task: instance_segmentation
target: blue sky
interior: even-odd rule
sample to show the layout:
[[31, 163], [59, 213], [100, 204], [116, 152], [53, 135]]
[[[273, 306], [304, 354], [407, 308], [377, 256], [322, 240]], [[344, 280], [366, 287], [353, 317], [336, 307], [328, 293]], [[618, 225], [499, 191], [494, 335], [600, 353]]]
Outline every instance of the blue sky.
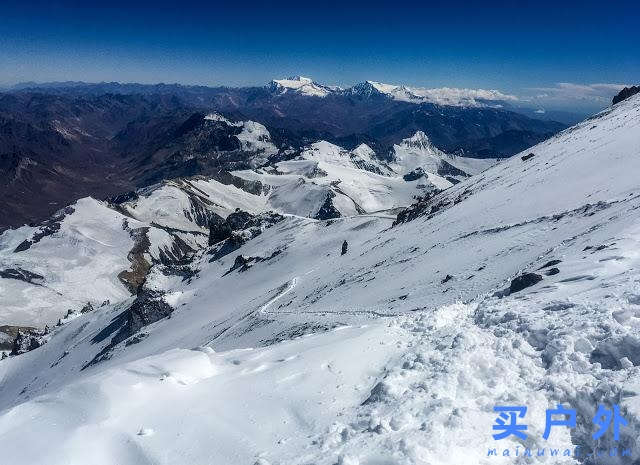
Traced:
[[324, 2], [318, 1], [261, 3], [246, 1], [223, 4], [215, 2], [106, 2], [101, 6], [87, 6], [91, 2], [6, 0], [0, 4], [0, 86], [25, 81], [58, 81], [65, 80], [143, 82], [173, 82], [210, 85], [263, 85], [271, 79], [294, 74], [307, 75], [322, 83], [347, 86], [367, 79], [414, 86], [488, 88], [512, 94], [533, 105], [552, 108], [604, 106], [618, 85], [640, 82], [640, 2], [546, 2], [466, 2]]

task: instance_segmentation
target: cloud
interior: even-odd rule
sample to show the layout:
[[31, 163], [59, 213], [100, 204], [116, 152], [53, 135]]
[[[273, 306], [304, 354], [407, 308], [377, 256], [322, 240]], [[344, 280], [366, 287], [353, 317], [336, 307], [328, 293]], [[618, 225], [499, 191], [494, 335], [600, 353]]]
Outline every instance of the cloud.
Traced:
[[607, 104], [611, 102], [612, 97], [629, 84], [607, 83], [581, 84], [565, 82], [561, 82], [552, 87], [538, 87], [527, 89], [535, 93], [532, 100], [537, 100], [551, 102], [557, 102], [580, 101], [586, 104]]

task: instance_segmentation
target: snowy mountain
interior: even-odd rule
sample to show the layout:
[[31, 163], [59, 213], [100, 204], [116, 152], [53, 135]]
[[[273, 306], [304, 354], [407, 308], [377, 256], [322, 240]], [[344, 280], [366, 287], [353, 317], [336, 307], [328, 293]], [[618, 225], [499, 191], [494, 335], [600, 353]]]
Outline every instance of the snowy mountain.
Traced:
[[[365, 146], [349, 151], [322, 141], [311, 145], [298, 156], [270, 166], [231, 174], [253, 185], [255, 194], [206, 179], [162, 185], [113, 205], [86, 199], [40, 228], [23, 227], [0, 235], [3, 260], [13, 260], [23, 279], [2, 278], [23, 287], [2, 289], [17, 305], [37, 305], [49, 288], [51, 303], [75, 296], [78, 305], [101, 288], [114, 294], [103, 306], [73, 313], [43, 338], [48, 342], [32, 351], [0, 361], [0, 445], [6, 462], [38, 464], [241, 463], [258, 464], [493, 463], [486, 450], [543, 449], [630, 450], [630, 461], [640, 460], [637, 438], [640, 431], [640, 359], [638, 355], [640, 198], [639, 173], [640, 96], [632, 96], [598, 115], [441, 192], [425, 196], [395, 219], [375, 212], [328, 220], [264, 213], [255, 198], [283, 186], [274, 180], [297, 176], [301, 185], [327, 177], [348, 185], [352, 172], [368, 182], [396, 179], [415, 164], [431, 169], [444, 159], [420, 133], [396, 145], [393, 164], [375, 163]], [[528, 405], [526, 440], [493, 440], [494, 405]], [[610, 434], [594, 442], [592, 419], [599, 403], [618, 404], [626, 421], [615, 444]], [[555, 427], [548, 442], [541, 438], [546, 410], [562, 403], [578, 410], [576, 428]], [[116, 271], [129, 265], [132, 278], [146, 273], [135, 295], [125, 295]], [[563, 457], [563, 462], [545, 454], [546, 463], [621, 463], [620, 456]], [[162, 261], [160, 252], [185, 250], [190, 252]], [[419, 154], [429, 154], [429, 163], [421, 165]]]
[[413, 137], [394, 147], [391, 164], [380, 160], [369, 146], [362, 144], [350, 151], [325, 141], [319, 141], [303, 149], [296, 158], [253, 170], [233, 171], [234, 175], [247, 181], [259, 183], [267, 192], [266, 207], [282, 213], [321, 219], [326, 219], [363, 214], [388, 212], [412, 204], [415, 198], [451, 187], [455, 183], [489, 167], [498, 161], [493, 159], [473, 160], [448, 155], [434, 147], [424, 133], [419, 132]]
[[[0, 237], [0, 280], [0, 290], [6, 297], [0, 325], [38, 327], [54, 324], [70, 311], [76, 311], [88, 304], [96, 307], [107, 301], [120, 301], [137, 292], [150, 268], [157, 264], [175, 264], [187, 260], [208, 244], [209, 226], [214, 218], [226, 218], [238, 208], [253, 215], [270, 211], [309, 218], [327, 219], [374, 213], [391, 217], [399, 209], [409, 206], [418, 197], [444, 189], [492, 164], [494, 160], [469, 160], [474, 166], [459, 168], [461, 157], [451, 157], [436, 149], [422, 132], [396, 147], [394, 162], [390, 165], [379, 159], [371, 148], [364, 143], [350, 151], [325, 141], [316, 142], [303, 149], [298, 156], [269, 165], [263, 165], [277, 150], [266, 127], [251, 121], [233, 122], [215, 112], [203, 117], [207, 130], [235, 130], [234, 137], [258, 168], [166, 181], [103, 201], [85, 198], [59, 212], [41, 225], [9, 230]], [[92, 285], [76, 285], [85, 279]]]
[[372, 81], [366, 81], [343, 91], [350, 95], [355, 95], [366, 98], [378, 95], [382, 95], [395, 100], [413, 103], [432, 103], [440, 105], [460, 106], [467, 107], [496, 106], [503, 102], [518, 100], [515, 96], [503, 93], [496, 90], [450, 88], [446, 87], [440, 88], [422, 88], [388, 84]]
[[498, 106], [503, 102], [516, 101], [517, 97], [495, 90], [450, 88], [446, 87], [440, 88], [424, 88], [387, 84], [374, 81], [366, 81], [345, 89], [334, 86], [328, 86], [316, 83], [310, 78], [298, 76], [294, 76], [287, 79], [273, 80], [269, 86], [271, 90], [279, 94], [290, 92], [306, 96], [325, 97], [329, 95], [340, 95], [357, 96], [363, 98], [371, 98], [377, 96], [383, 96], [394, 100], [412, 103], [430, 103], [442, 105], [469, 107]]
[[307, 96], [324, 97], [333, 92], [337, 92], [341, 90], [339, 87], [333, 87], [315, 83], [312, 79], [299, 76], [295, 76], [285, 79], [271, 81], [270, 87], [272, 91], [281, 94], [288, 92], [293, 92]]

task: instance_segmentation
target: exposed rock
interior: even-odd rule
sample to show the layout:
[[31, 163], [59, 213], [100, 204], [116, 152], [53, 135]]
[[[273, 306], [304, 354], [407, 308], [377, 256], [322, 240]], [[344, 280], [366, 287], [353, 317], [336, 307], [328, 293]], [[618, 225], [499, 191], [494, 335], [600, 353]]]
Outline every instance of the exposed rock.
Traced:
[[541, 275], [534, 273], [527, 272], [517, 277], [512, 280], [510, 285], [509, 292], [512, 293], [518, 292], [524, 289], [534, 285], [543, 280]]
[[613, 106], [614, 105], [640, 92], [640, 86], [633, 86], [629, 87], [626, 87], [621, 90], [617, 95], [613, 97], [612, 102]]
[[15, 340], [19, 332], [22, 332], [26, 334], [37, 334], [39, 329], [32, 327], [28, 327], [8, 325], [0, 326], [0, 350], [12, 350]]
[[230, 227], [226, 222], [224, 218], [214, 213], [210, 220], [209, 227], [209, 234], [208, 243], [210, 246], [228, 238], [230, 236], [232, 231]]
[[249, 222], [254, 218], [254, 215], [240, 209], [236, 209], [236, 211], [228, 216], [225, 221], [231, 229], [233, 231], [244, 229]]
[[169, 316], [175, 310], [163, 299], [162, 295], [151, 291], [146, 291], [139, 295], [127, 311], [127, 315], [126, 322], [120, 333], [121, 337], [127, 338], [135, 334], [142, 328]]
[[232, 174], [227, 171], [221, 171], [211, 177], [217, 181], [226, 185], [232, 185], [251, 194], [259, 195], [268, 190], [270, 186], [264, 186], [259, 180], [247, 180]]
[[281, 254], [283, 252], [280, 250], [275, 250], [270, 256], [266, 257], [252, 257], [254, 256], [245, 257], [241, 255], [237, 256], [232, 267], [222, 276], [225, 276], [230, 273], [236, 270], [243, 272], [249, 270], [254, 264], [270, 260]]
[[[444, 160], [441, 160], [437, 170], [437, 174], [444, 177], [448, 179], [456, 179], [451, 177], [457, 176], [464, 178], [470, 177], [470, 175], [464, 171], [458, 168]], [[456, 182], [460, 182], [457, 179]]]
[[562, 262], [562, 260], [556, 259], [549, 261], [540, 267], [538, 270], [542, 270], [542, 269], [556, 265]]
[[373, 387], [368, 398], [361, 405], [366, 405], [374, 403], [383, 402], [387, 400], [391, 397], [391, 390], [388, 384], [384, 381], [380, 381]]
[[45, 237], [49, 236], [59, 231], [62, 222], [66, 216], [71, 214], [75, 211], [73, 207], [69, 206], [58, 211], [50, 218], [41, 223], [39, 229], [35, 231], [31, 238], [25, 240], [14, 249], [14, 253], [22, 252], [29, 249], [32, 245], [37, 243]]
[[183, 240], [175, 230], [171, 230], [171, 228], [162, 228], [170, 234], [172, 239], [170, 247], [165, 246], [158, 250], [159, 255], [158, 260], [151, 260], [155, 263], [159, 262], [163, 265], [171, 267], [176, 266], [183, 266], [191, 263], [195, 250]]
[[0, 270], [0, 278], [20, 280], [31, 284], [38, 285], [42, 285], [39, 283], [33, 281], [37, 280], [40, 281], [44, 280], [44, 277], [38, 274], [19, 268], [7, 268], [9, 269]]
[[[266, 229], [283, 220], [284, 216], [272, 212], [268, 212], [253, 216], [238, 230], [233, 230], [227, 239], [215, 244], [209, 252], [213, 256], [210, 261], [216, 260], [236, 250], [243, 244], [259, 235]], [[227, 222], [229, 227], [236, 226], [242, 223], [240, 216], [234, 216], [231, 221]], [[247, 212], [241, 213], [249, 215]]]
[[446, 197], [444, 198], [436, 199], [436, 195], [441, 191], [436, 190], [428, 192], [423, 196], [418, 196], [415, 203], [399, 212], [392, 226], [411, 221], [421, 216], [431, 215], [454, 204], [452, 200]]
[[320, 220], [325, 220], [342, 217], [340, 213], [336, 208], [333, 203], [333, 198], [335, 197], [335, 193], [330, 190], [327, 193], [325, 200], [323, 204], [316, 214], [314, 218]]
[[452, 278], [453, 280], [453, 276], [452, 276], [448, 274], [441, 280], [441, 284], [443, 284], [451, 280]]
[[131, 263], [130, 270], [124, 270], [118, 274], [118, 278], [128, 289], [133, 294], [137, 294], [142, 287], [146, 279], [148, 273], [152, 265], [147, 261], [144, 255], [148, 252], [151, 245], [147, 234], [150, 227], [144, 227], [135, 229], [129, 231], [131, 236], [134, 241], [134, 245], [127, 257]]
[[348, 249], [348, 244], [346, 240], [342, 243], [341, 251], [341, 255], [345, 255], [347, 253]]
[[[174, 309], [163, 299], [163, 294], [158, 292], [147, 290], [143, 290], [138, 295], [134, 301], [126, 310], [119, 314], [101, 331], [92, 339], [93, 344], [99, 343], [111, 337], [111, 341], [89, 362], [81, 369], [84, 369], [103, 360], [108, 359], [113, 348], [130, 337], [135, 335], [143, 328], [147, 326], [170, 316]], [[137, 341], [131, 343], [136, 343], [144, 337], [140, 337]]]
[[126, 202], [138, 200], [139, 196], [135, 191], [131, 191], [124, 193], [115, 195], [107, 198], [106, 201], [114, 205], [119, 205]]
[[234, 231], [239, 231], [244, 229], [255, 217], [249, 213], [238, 209], [225, 219], [224, 219], [218, 215], [212, 216], [209, 226], [209, 245], [213, 245], [224, 240], [231, 238]]
[[536, 155], [533, 153], [529, 153], [529, 154], [522, 156], [521, 159], [522, 161], [526, 161], [534, 157]]
[[557, 268], [556, 267], [548, 269], [545, 273], [548, 276], [552, 276], [560, 273], [560, 270]]
[[235, 260], [233, 266], [224, 274], [227, 274], [237, 269], [240, 271], [246, 271], [248, 268], [248, 263], [249, 263], [248, 259], [241, 255], [238, 255]]
[[18, 331], [13, 343], [12, 349], [10, 355], [19, 355], [36, 349], [46, 343], [46, 337], [48, 333], [48, 330], [44, 331], [36, 330], [26, 330], [22, 329]]
[[94, 309], [93, 305], [89, 302], [82, 307], [82, 308], [80, 312], [82, 314], [88, 313], [94, 311]]
[[423, 168], [422, 167], [418, 167], [413, 170], [407, 174], [403, 175], [403, 179], [408, 182], [414, 181], [421, 178], [425, 176], [425, 172]]
[[27, 239], [23, 241], [14, 249], [14, 253], [22, 252], [23, 251], [27, 250], [31, 247], [32, 243], [32, 241], [28, 239]]

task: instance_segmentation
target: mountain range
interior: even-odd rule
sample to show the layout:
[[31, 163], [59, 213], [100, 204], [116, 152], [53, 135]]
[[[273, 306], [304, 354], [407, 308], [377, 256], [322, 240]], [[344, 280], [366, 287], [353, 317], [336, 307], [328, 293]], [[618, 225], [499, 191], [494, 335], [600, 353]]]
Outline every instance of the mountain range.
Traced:
[[[268, 86], [244, 88], [106, 83], [92, 84], [77, 82], [20, 85], [0, 95], [0, 230], [40, 221], [76, 199], [89, 195], [102, 199], [175, 177], [201, 175], [224, 177], [228, 171], [255, 167], [295, 157], [312, 144], [323, 140], [351, 151], [364, 143], [373, 151], [375, 160], [385, 161], [394, 155], [394, 146], [422, 131], [438, 150], [468, 158], [505, 158], [546, 138], [566, 127], [562, 123], [531, 118], [508, 108], [510, 96], [496, 91], [457, 89], [421, 89], [383, 84], [370, 81], [345, 89], [318, 84], [307, 78], [294, 77], [272, 81]], [[249, 146], [241, 141], [254, 124], [263, 127], [272, 145]], [[235, 124], [213, 124], [203, 118], [213, 112]]]

